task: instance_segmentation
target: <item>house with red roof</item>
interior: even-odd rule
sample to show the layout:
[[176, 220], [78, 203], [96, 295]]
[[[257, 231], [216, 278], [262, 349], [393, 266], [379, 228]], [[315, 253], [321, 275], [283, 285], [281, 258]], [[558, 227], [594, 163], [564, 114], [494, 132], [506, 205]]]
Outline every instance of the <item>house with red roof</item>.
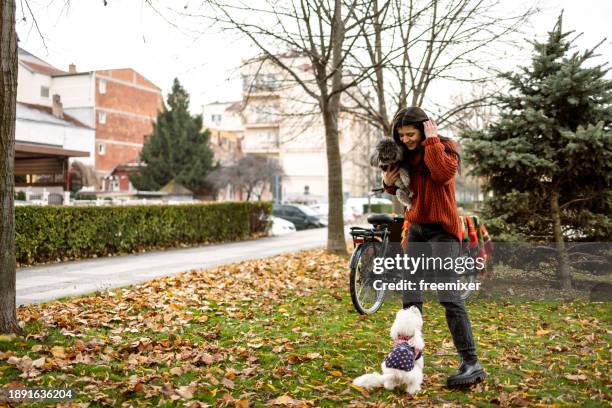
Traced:
[[[17, 100], [24, 114], [38, 108], [39, 115], [50, 114], [70, 125], [70, 129], [64, 126], [65, 143], [61, 146], [66, 150], [75, 149], [82, 152], [87, 152], [89, 156], [72, 156], [71, 162], [77, 160], [82, 164], [90, 166], [95, 174], [96, 183], [88, 189], [99, 191], [124, 191], [133, 189], [127, 174], [115, 175], [114, 169], [137, 161], [146, 138], [151, 132], [158, 111], [162, 109], [163, 101], [160, 88], [132, 68], [111, 69], [79, 72], [74, 64], [70, 64], [67, 71], [56, 68], [40, 58], [20, 48], [18, 52], [18, 85]], [[57, 147], [59, 142], [56, 132], [38, 130], [28, 135], [18, 127], [15, 138], [32, 143], [51, 144]], [[76, 136], [75, 126], [89, 130], [93, 137]], [[46, 125], [52, 126], [47, 115]]]

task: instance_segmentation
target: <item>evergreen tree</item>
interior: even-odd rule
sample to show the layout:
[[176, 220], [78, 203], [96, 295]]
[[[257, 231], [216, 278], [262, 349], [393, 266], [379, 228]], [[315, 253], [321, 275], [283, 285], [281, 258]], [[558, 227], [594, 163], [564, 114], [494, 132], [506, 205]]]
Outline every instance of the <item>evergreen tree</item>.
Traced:
[[202, 115], [191, 116], [188, 110], [189, 106], [189, 95], [175, 77], [172, 89], [167, 98], [167, 105], [159, 112], [150, 137], [143, 147], [140, 157], [144, 164], [139, 175], [134, 175], [130, 178], [135, 187], [140, 190], [158, 190], [173, 179], [193, 191], [201, 191], [207, 187], [206, 176], [213, 166], [213, 154], [208, 144], [210, 135], [208, 130], [202, 132]]
[[541, 241], [554, 239], [559, 255], [558, 275], [564, 289], [572, 286], [564, 243], [566, 239], [610, 240], [612, 231], [612, 193], [610, 189], [612, 178], [612, 93], [612, 81], [606, 78], [608, 68], [592, 63], [597, 46], [590, 50], [570, 53], [573, 41], [567, 38], [572, 32], [562, 32], [562, 14], [545, 43], [534, 42], [534, 53], [531, 66], [521, 68], [519, 73], [507, 73], [501, 76], [509, 81], [510, 92], [498, 98], [501, 110], [499, 120], [484, 131], [466, 131], [466, 158], [473, 166], [473, 173], [487, 179], [485, 188], [494, 193], [485, 206], [485, 214], [498, 231]]

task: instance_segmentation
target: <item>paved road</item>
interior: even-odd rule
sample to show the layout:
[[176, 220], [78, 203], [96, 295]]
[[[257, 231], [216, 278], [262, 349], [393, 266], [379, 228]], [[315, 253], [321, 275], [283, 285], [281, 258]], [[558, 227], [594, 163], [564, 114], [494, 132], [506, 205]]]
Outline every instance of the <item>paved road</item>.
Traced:
[[175, 249], [114, 257], [109, 257], [41, 266], [21, 268], [17, 269], [16, 296], [17, 305], [43, 302], [63, 297], [93, 292], [107, 288], [124, 286], [195, 269], [209, 268], [242, 260], [262, 258], [276, 255], [282, 253], [326, 246], [327, 228], [301, 231], [278, 237], [267, 237], [256, 240], [204, 246], [185, 249]]

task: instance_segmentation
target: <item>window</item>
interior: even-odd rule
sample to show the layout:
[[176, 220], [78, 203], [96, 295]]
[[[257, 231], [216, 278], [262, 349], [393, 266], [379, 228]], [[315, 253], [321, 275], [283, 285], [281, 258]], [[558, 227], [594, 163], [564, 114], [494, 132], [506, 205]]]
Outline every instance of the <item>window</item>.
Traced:
[[277, 80], [276, 75], [272, 74], [268, 74], [266, 75], [261, 75], [259, 84], [260, 90], [265, 91], [274, 91], [278, 89], [278, 84]]
[[275, 104], [265, 103], [252, 106], [250, 113], [248, 120], [252, 123], [272, 123], [277, 121], [278, 111], [278, 106]]
[[101, 124], [105, 124], [106, 122], [106, 112], [98, 112], [98, 122]]
[[291, 207], [285, 207], [285, 214], [288, 216], [294, 217], [298, 217], [302, 215], [301, 210], [300, 212], [297, 208]]
[[98, 146], [98, 154], [100, 155], [104, 155], [105, 153], [105, 145], [103, 143], [99, 143]]
[[117, 176], [111, 176], [110, 179], [110, 191], [120, 191], [119, 184], [119, 180]]
[[242, 75], [243, 91], [246, 92], [271, 92], [276, 91], [280, 88], [280, 84], [278, 79], [275, 74], [259, 74], [254, 76]]
[[40, 89], [40, 96], [46, 98], [50, 97], [49, 96], [49, 87], [43, 86], [41, 86]]
[[99, 93], [101, 94], [105, 94], [106, 92], [106, 80], [102, 79], [99, 82]]

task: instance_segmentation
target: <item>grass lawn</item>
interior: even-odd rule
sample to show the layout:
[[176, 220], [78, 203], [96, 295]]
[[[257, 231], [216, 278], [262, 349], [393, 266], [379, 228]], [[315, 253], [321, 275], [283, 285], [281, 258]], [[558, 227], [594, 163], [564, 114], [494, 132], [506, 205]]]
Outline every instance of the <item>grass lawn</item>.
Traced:
[[[498, 298], [468, 303], [480, 359], [489, 376], [486, 381], [466, 390], [449, 390], [444, 387], [446, 376], [458, 365], [442, 308], [434, 302], [425, 303], [425, 379], [422, 392], [412, 397], [398, 391], [376, 390], [369, 393], [350, 384], [354, 376], [377, 369], [391, 346], [388, 332], [399, 303], [390, 301], [377, 314], [363, 318], [353, 311], [347, 287], [347, 259], [314, 250], [159, 279], [137, 286], [76, 298], [18, 308], [19, 319], [25, 324], [25, 337], [0, 336], [0, 385], [4, 387], [40, 387], [71, 388], [77, 391], [76, 399], [61, 406], [236, 406], [336, 406], [375, 407], [392, 406], [611, 406], [611, 304], [602, 302], [548, 300], [532, 301]], [[43, 403], [29, 403], [22, 406], [43, 406]]]

